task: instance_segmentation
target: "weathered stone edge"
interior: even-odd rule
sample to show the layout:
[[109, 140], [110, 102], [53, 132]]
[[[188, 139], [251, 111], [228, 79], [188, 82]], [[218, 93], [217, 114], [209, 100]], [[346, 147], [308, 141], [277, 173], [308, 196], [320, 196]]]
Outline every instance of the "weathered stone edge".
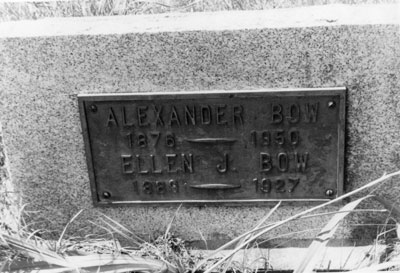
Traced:
[[0, 22], [0, 38], [81, 35], [104, 35], [111, 34], [144, 33], [187, 31], [213, 31], [272, 28], [294, 28], [324, 26], [386, 24], [400, 24], [400, 4], [384, 4], [352, 5], [337, 4], [333, 5], [313, 6], [296, 8], [253, 11], [236, 11], [193, 13], [173, 13], [153, 15], [143, 15], [96, 17], [48, 18], [35, 21]]

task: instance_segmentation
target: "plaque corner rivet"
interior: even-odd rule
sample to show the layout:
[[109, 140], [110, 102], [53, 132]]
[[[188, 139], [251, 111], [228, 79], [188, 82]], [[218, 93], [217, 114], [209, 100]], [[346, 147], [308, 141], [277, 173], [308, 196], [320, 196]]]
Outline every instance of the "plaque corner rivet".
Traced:
[[325, 195], [329, 197], [332, 197], [334, 195], [334, 191], [332, 189], [328, 189], [325, 191]]
[[109, 192], [105, 191], [103, 193], [103, 197], [107, 199], [111, 197], [111, 194]]
[[89, 107], [90, 109], [90, 111], [94, 113], [97, 112], [97, 106], [94, 104], [93, 104]]
[[334, 108], [336, 105], [335, 101], [329, 101], [328, 104], [329, 109], [330, 108]]

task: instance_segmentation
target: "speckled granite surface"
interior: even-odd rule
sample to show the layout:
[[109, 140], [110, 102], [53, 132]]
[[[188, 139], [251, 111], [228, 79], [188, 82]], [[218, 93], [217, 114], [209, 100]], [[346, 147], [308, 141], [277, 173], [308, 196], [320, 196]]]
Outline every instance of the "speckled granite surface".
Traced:
[[18, 201], [18, 197], [13, 194], [14, 187], [11, 180], [9, 162], [7, 155], [6, 148], [4, 143], [2, 127], [0, 122], [0, 221], [2, 222], [5, 229], [16, 229], [19, 223], [19, 217], [18, 208], [19, 210]]
[[[257, 27], [244, 29], [167, 31], [161, 32], [136, 32], [120, 34], [90, 34], [90, 30], [81, 35], [0, 38], [0, 82], [1, 120], [15, 186], [21, 194], [22, 203], [28, 203], [30, 210], [41, 211], [34, 217], [38, 226], [59, 234], [66, 223], [81, 207], [87, 210], [69, 229], [71, 233], [92, 233], [96, 228], [88, 223], [87, 219], [96, 219], [98, 211], [104, 213], [144, 236], [151, 236], [163, 233], [177, 206], [147, 207], [95, 208], [92, 205], [77, 103], [77, 93], [107, 93], [200, 90], [212, 90], [348, 86], [346, 190], [354, 189], [386, 172], [400, 168], [400, 24], [362, 23], [353, 25], [349, 22], [343, 25], [337, 22], [330, 26], [318, 23], [318, 15], [313, 24], [303, 27]], [[236, 236], [256, 223], [273, 205], [262, 206], [230, 207], [183, 207], [177, 215], [174, 231], [186, 240], [201, 240], [200, 234], [210, 240], [224, 240]], [[287, 226], [279, 232], [320, 227], [323, 219], [319, 218]], [[274, 215], [275, 220], [291, 215], [308, 206], [286, 204]], [[400, 195], [400, 187], [394, 181], [381, 187], [381, 194], [393, 199]], [[350, 223], [339, 236], [361, 238], [365, 236], [365, 230], [352, 229]], [[378, 215], [363, 216], [364, 222], [373, 222]], [[309, 238], [313, 232], [296, 235], [300, 238]], [[238, 20], [251, 17], [238, 13]], [[375, 235], [376, 227], [368, 230]]]

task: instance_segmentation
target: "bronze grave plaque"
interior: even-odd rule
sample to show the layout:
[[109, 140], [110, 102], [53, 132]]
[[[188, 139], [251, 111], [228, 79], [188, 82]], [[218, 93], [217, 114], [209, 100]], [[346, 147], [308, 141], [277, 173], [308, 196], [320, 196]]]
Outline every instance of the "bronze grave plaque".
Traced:
[[251, 91], [215, 91], [193, 92], [79, 95], [79, 104], [93, 199], [95, 205], [194, 203], [211, 203], [262, 202], [276, 200], [306, 201], [330, 199], [342, 194], [343, 182], [345, 111], [345, 88]]

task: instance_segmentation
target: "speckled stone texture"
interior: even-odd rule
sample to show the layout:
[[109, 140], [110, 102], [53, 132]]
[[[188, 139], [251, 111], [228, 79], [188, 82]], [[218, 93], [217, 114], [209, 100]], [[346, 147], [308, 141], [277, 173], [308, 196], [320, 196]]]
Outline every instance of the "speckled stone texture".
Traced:
[[13, 193], [13, 185], [11, 181], [9, 165], [9, 160], [8, 160], [3, 138], [2, 127], [0, 122], [0, 221], [2, 225], [5, 230], [16, 230], [18, 226], [20, 218], [18, 212], [18, 199]]
[[[162, 91], [221, 90], [347, 86], [348, 90], [346, 157], [346, 190], [355, 189], [384, 173], [400, 169], [400, 29], [398, 23], [370, 22], [327, 21], [318, 14], [336, 15], [335, 10], [320, 6], [320, 12], [314, 9], [313, 22], [297, 27], [296, 18], [282, 17], [293, 22], [291, 26], [279, 27], [279, 22], [268, 23], [270, 11], [257, 13], [256, 18], [266, 18], [257, 26], [218, 29], [218, 19], [214, 29], [164, 30], [146, 29], [146, 20], [150, 20], [153, 28], [156, 16], [143, 17], [142, 31], [113, 34], [108, 20], [92, 18], [104, 26], [108, 33], [91, 33], [82, 22], [82, 33], [41, 35], [26, 37], [2, 34], [0, 42], [0, 84], [1, 118], [14, 183], [23, 204], [29, 204], [29, 210], [38, 211], [34, 217], [37, 226], [58, 234], [72, 216], [81, 209], [86, 210], [69, 228], [69, 232], [75, 234], [88, 234], [98, 230], [86, 220], [96, 220], [101, 211], [142, 236], [155, 236], [163, 232], [176, 210], [177, 206], [144, 206], [112, 208], [94, 208], [91, 198], [76, 94], [87, 93], [126, 93]], [[177, 214], [173, 231], [184, 239], [191, 241], [200, 240], [202, 236], [213, 242], [224, 241], [241, 233], [258, 222], [274, 204], [267, 204], [262, 206], [228, 207], [221, 206], [183, 207]], [[323, 224], [323, 217], [288, 225], [278, 233], [319, 228]], [[348, 222], [340, 236], [356, 239], [366, 237], [366, 230], [375, 236], [377, 227], [357, 229]], [[311, 206], [303, 204], [284, 204], [270, 220], [282, 219]], [[400, 185], [393, 180], [380, 188], [379, 193], [391, 199], [397, 199], [400, 194]], [[255, 18], [244, 12], [235, 14], [237, 21], [251, 21]], [[162, 24], [190, 15], [163, 16]], [[374, 223], [380, 215], [359, 216], [367, 223]], [[294, 237], [307, 239], [314, 234], [312, 230]], [[219, 13], [205, 15], [208, 20]], [[70, 19], [75, 28], [79, 20]]]

